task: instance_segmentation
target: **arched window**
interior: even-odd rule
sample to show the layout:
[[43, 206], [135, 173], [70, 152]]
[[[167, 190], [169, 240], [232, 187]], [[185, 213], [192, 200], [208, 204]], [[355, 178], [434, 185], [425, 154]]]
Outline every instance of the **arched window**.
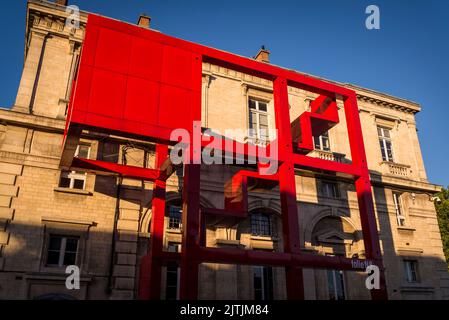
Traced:
[[270, 215], [266, 213], [260, 213], [259, 212], [251, 214], [251, 235], [266, 236], [272, 236], [272, 228]]

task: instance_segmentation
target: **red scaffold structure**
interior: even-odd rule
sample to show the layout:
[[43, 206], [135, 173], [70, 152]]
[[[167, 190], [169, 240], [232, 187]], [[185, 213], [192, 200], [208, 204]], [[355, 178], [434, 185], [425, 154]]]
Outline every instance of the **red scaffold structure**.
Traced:
[[[139, 299], [160, 299], [162, 265], [168, 261], [180, 261], [180, 299], [198, 299], [198, 270], [201, 263], [216, 263], [276, 266], [285, 268], [287, 299], [304, 299], [302, 268], [328, 268], [344, 270], [360, 270], [360, 265], [375, 264], [380, 268], [380, 289], [371, 290], [372, 299], [386, 299], [387, 295], [370, 181], [355, 91], [292, 71], [165, 35], [161, 33], [122, 22], [91, 14], [88, 19], [84, 43], [69, 106], [60, 167], [66, 169], [78, 169], [99, 174], [110, 174], [153, 182], [152, 217], [150, 227], [150, 249], [141, 262], [139, 288]], [[174, 129], [183, 128], [192, 135], [196, 128], [193, 123], [201, 120], [202, 62], [209, 63], [272, 81], [277, 141], [265, 147], [257, 146], [262, 152], [257, 154], [270, 154], [270, 149], [276, 144], [278, 168], [272, 175], [262, 175], [256, 171], [239, 170], [227, 185], [224, 209], [200, 207], [200, 154], [189, 144], [184, 170], [182, 198], [182, 244], [180, 253], [163, 251], [166, 181], [170, 175], [169, 147], [177, 143], [169, 138]], [[352, 259], [343, 257], [314, 255], [301, 252], [295, 178], [295, 168], [337, 173], [353, 178], [358, 200], [366, 259]], [[283, 252], [271, 252], [236, 249], [205, 247], [204, 216], [209, 215], [244, 217], [248, 215], [248, 183], [255, 180], [278, 185], [282, 212]], [[90, 130], [148, 141], [156, 144], [156, 166], [151, 169], [75, 157], [76, 148], [83, 130]], [[307, 156], [313, 148], [312, 137], [323, 133], [339, 122], [336, 98], [343, 100], [352, 163], [341, 163]], [[291, 120], [289, 111], [288, 86], [314, 92], [318, 97], [311, 103], [310, 110]], [[249, 158], [249, 145], [233, 140], [233, 157]], [[222, 150], [226, 143], [218, 137]], [[201, 142], [200, 148], [205, 146], [205, 142]]]

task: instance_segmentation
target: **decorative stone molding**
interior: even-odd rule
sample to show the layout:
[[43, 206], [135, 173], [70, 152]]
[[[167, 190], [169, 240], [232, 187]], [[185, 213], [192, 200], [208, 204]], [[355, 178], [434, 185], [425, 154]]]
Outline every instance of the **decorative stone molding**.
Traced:
[[389, 175], [404, 177], [409, 177], [411, 173], [411, 167], [408, 165], [401, 164], [390, 162], [388, 162], [384, 161], [380, 163], [381, 171], [382, 174]]

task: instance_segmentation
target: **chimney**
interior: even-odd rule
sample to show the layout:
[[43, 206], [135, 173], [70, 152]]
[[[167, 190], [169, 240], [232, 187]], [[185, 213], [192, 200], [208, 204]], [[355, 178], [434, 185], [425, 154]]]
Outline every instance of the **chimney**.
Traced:
[[144, 28], [150, 29], [150, 25], [151, 17], [148, 16], [144, 14], [141, 14], [139, 17], [137, 25]]
[[264, 45], [262, 45], [261, 48], [258, 53], [254, 58], [255, 60], [266, 63], [269, 63], [269, 56], [270, 52], [267, 50], [266, 49]]
[[68, 0], [55, 0], [55, 3], [59, 5], [66, 6], [68, 5]]

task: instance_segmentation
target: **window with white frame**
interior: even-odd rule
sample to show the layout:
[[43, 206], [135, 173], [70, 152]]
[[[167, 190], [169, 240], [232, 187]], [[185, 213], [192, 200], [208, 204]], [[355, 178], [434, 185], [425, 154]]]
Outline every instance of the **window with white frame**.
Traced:
[[248, 137], [249, 141], [255, 144], [264, 144], [269, 141], [268, 122], [268, 105], [266, 101], [257, 100], [253, 98], [249, 98], [248, 102], [249, 108], [249, 133]]
[[329, 136], [328, 132], [326, 132], [321, 135], [317, 136], [313, 136], [314, 146], [315, 149], [318, 150], [328, 151], [332, 150], [330, 148]]
[[181, 206], [173, 205], [168, 205], [168, 212], [169, 218], [168, 229], [181, 229], [182, 225], [182, 210]]
[[340, 196], [339, 190], [338, 188], [338, 184], [334, 182], [326, 181], [321, 181], [320, 186], [321, 184], [321, 194], [323, 197], [332, 198], [339, 198]]
[[389, 128], [378, 126], [377, 128], [382, 157], [383, 161], [392, 162], [394, 162], [393, 156], [392, 145], [390, 130]]
[[404, 267], [405, 271], [406, 281], [410, 283], [414, 283], [419, 282], [418, 271], [418, 262], [415, 260], [408, 260], [408, 259], [403, 261], [404, 263]]
[[404, 214], [401, 199], [401, 194], [397, 192], [393, 192], [393, 199], [397, 221], [398, 226], [404, 226], [405, 224], [406, 218]]
[[[81, 190], [85, 188], [86, 177], [86, 173], [81, 171], [72, 171], [62, 170], [60, 178], [59, 187], [75, 189], [81, 189]], [[75, 153], [75, 157], [85, 158], [88, 159], [90, 155], [90, 145], [78, 145]]]
[[49, 266], [63, 266], [72, 265], [76, 264], [78, 248], [79, 238], [75, 237], [70, 237], [55, 235], [50, 235], [49, 238], [47, 254], [46, 265]]

